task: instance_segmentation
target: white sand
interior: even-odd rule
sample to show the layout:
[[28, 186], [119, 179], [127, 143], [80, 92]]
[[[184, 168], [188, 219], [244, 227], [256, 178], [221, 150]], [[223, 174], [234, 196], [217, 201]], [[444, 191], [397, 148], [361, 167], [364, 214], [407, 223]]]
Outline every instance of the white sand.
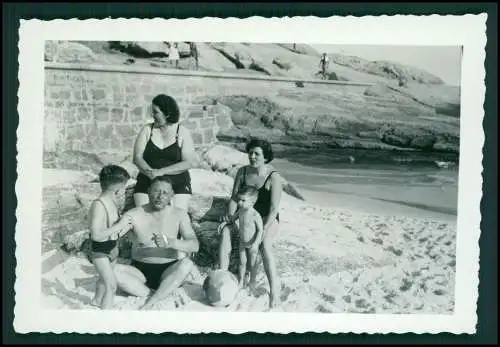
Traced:
[[[274, 248], [282, 287], [282, 310], [290, 312], [359, 312], [384, 313], [452, 313], [454, 300], [455, 252], [455, 238], [456, 226], [454, 220], [405, 216], [370, 214], [353, 210], [355, 201], [348, 202], [345, 196], [332, 196], [330, 201], [338, 201], [335, 208], [326, 203], [319, 206], [302, 202], [285, 194], [282, 201], [280, 234]], [[45, 257], [60, 260], [47, 262], [42, 277], [44, 305], [51, 308], [65, 307], [79, 309], [88, 307], [95, 287], [96, 273], [92, 265], [84, 258], [68, 257], [54, 251]], [[201, 286], [205, 275], [196, 273], [168, 299], [155, 309], [182, 310], [217, 310], [206, 303]], [[256, 291], [250, 295], [242, 291], [230, 307], [222, 310], [245, 311], [266, 311], [268, 306], [268, 283], [261, 270]], [[193, 173], [193, 190], [208, 190], [211, 194], [226, 195], [232, 182], [223, 176], [196, 169]], [[116, 300], [116, 309], [137, 309], [145, 300], [140, 298], [126, 297], [119, 293]]]

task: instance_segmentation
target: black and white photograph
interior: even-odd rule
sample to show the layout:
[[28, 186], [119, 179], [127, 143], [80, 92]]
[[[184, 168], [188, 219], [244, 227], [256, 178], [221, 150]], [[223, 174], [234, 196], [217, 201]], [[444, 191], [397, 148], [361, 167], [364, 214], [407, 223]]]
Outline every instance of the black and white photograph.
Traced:
[[[264, 18], [210, 23], [208, 19], [187, 23], [181, 31], [182, 22], [128, 20], [23, 23], [20, 30], [19, 157], [17, 253], [16, 318], [24, 331], [68, 332], [257, 331], [292, 332], [303, 331], [362, 332], [471, 332], [475, 330], [481, 186], [482, 110], [484, 67], [484, 16], [458, 17], [433, 38], [428, 36], [432, 26], [439, 27], [439, 16], [424, 23], [407, 22], [410, 37], [386, 36], [382, 19], [379, 26], [359, 25], [356, 37], [345, 34], [346, 22], [338, 22], [338, 37], [332, 37], [336, 22], [317, 18], [318, 26], [305, 33], [300, 19], [278, 22]], [[268, 37], [253, 30], [268, 23]], [[118, 319], [134, 321], [119, 326]], [[469, 30], [459, 29], [470, 22]], [[329, 33], [320, 31], [332, 25]], [[364, 18], [353, 18], [360, 25]]]

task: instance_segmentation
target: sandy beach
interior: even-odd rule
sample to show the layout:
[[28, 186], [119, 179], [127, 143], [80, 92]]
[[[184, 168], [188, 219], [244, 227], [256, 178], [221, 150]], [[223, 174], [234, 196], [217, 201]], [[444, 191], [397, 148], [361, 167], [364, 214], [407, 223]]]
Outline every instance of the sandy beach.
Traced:
[[[281, 310], [288, 312], [427, 313], [452, 314], [454, 305], [455, 245], [456, 220], [445, 215], [399, 205], [396, 209], [388, 208], [386, 201], [375, 205], [366, 199], [349, 197], [344, 194], [321, 193], [300, 189], [308, 202], [303, 202], [284, 193], [280, 213], [281, 222], [280, 234], [275, 246], [278, 272], [281, 279]], [[85, 257], [70, 256], [59, 250], [53, 250], [44, 254], [42, 281], [42, 301], [45, 308], [91, 309], [90, 303], [97, 279], [95, 270]], [[206, 303], [201, 286], [208, 270], [201, 268], [188, 278], [187, 283], [180, 288], [168, 299], [161, 303], [156, 309], [200, 311], [216, 309]], [[232, 179], [222, 174], [204, 170], [192, 170], [193, 191], [199, 194], [227, 196], [231, 190]], [[242, 291], [230, 307], [218, 310], [243, 311], [266, 311], [268, 306], [268, 284], [261, 267], [257, 289], [252, 293]], [[116, 300], [116, 310], [136, 309], [143, 303], [144, 299], [125, 296], [120, 292]], [[51, 172], [45, 171], [44, 184], [57, 184], [57, 169]], [[64, 173], [65, 184], [71, 184], [71, 176], [76, 181], [81, 180], [81, 173]]]

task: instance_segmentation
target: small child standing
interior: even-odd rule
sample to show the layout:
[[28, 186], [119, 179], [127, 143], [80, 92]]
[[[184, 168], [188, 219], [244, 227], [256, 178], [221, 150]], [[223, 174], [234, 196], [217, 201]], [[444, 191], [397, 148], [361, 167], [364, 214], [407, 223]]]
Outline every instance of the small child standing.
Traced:
[[90, 208], [89, 216], [90, 226], [91, 250], [90, 257], [99, 275], [96, 287], [96, 294], [91, 304], [107, 310], [113, 306], [114, 297], [117, 289], [117, 283], [113, 268], [118, 256], [118, 238], [127, 232], [131, 227], [131, 222], [128, 218], [120, 219], [120, 214], [125, 202], [125, 193], [126, 185], [130, 177], [127, 171], [122, 167], [115, 165], [107, 165], [100, 171], [99, 178], [102, 192], [98, 198], [94, 200]]
[[240, 258], [239, 271], [239, 283], [240, 287], [244, 288], [248, 286], [250, 290], [254, 289], [257, 273], [257, 257], [263, 234], [263, 223], [262, 218], [258, 212], [253, 207], [258, 197], [258, 190], [253, 187], [244, 187], [238, 194], [238, 210], [233, 220], [239, 220], [239, 254]]

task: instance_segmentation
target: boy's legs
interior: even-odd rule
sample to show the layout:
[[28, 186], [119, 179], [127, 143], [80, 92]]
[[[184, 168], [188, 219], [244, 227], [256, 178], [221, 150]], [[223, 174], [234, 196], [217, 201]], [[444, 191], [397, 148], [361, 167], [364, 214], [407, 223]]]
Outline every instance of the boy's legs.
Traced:
[[253, 249], [248, 248], [247, 250], [250, 267], [250, 279], [248, 285], [249, 285], [249, 289], [252, 290], [254, 289], [256, 284], [257, 268], [257, 259], [258, 251]]
[[98, 281], [97, 279], [96, 286], [96, 290], [95, 295], [91, 302], [91, 305], [99, 307], [101, 306], [102, 300], [105, 293], [105, 285], [101, 275], [99, 273]]
[[117, 288], [117, 284], [114, 272], [108, 257], [100, 257], [98, 258], [94, 258], [93, 261], [97, 271], [100, 275], [104, 283], [104, 293], [100, 307], [103, 309], [110, 309], [113, 305], [113, 301]]
[[245, 283], [244, 282], [246, 271], [247, 265], [247, 261], [246, 250], [244, 246], [245, 245], [240, 244], [239, 247], [239, 287], [243, 287]]

